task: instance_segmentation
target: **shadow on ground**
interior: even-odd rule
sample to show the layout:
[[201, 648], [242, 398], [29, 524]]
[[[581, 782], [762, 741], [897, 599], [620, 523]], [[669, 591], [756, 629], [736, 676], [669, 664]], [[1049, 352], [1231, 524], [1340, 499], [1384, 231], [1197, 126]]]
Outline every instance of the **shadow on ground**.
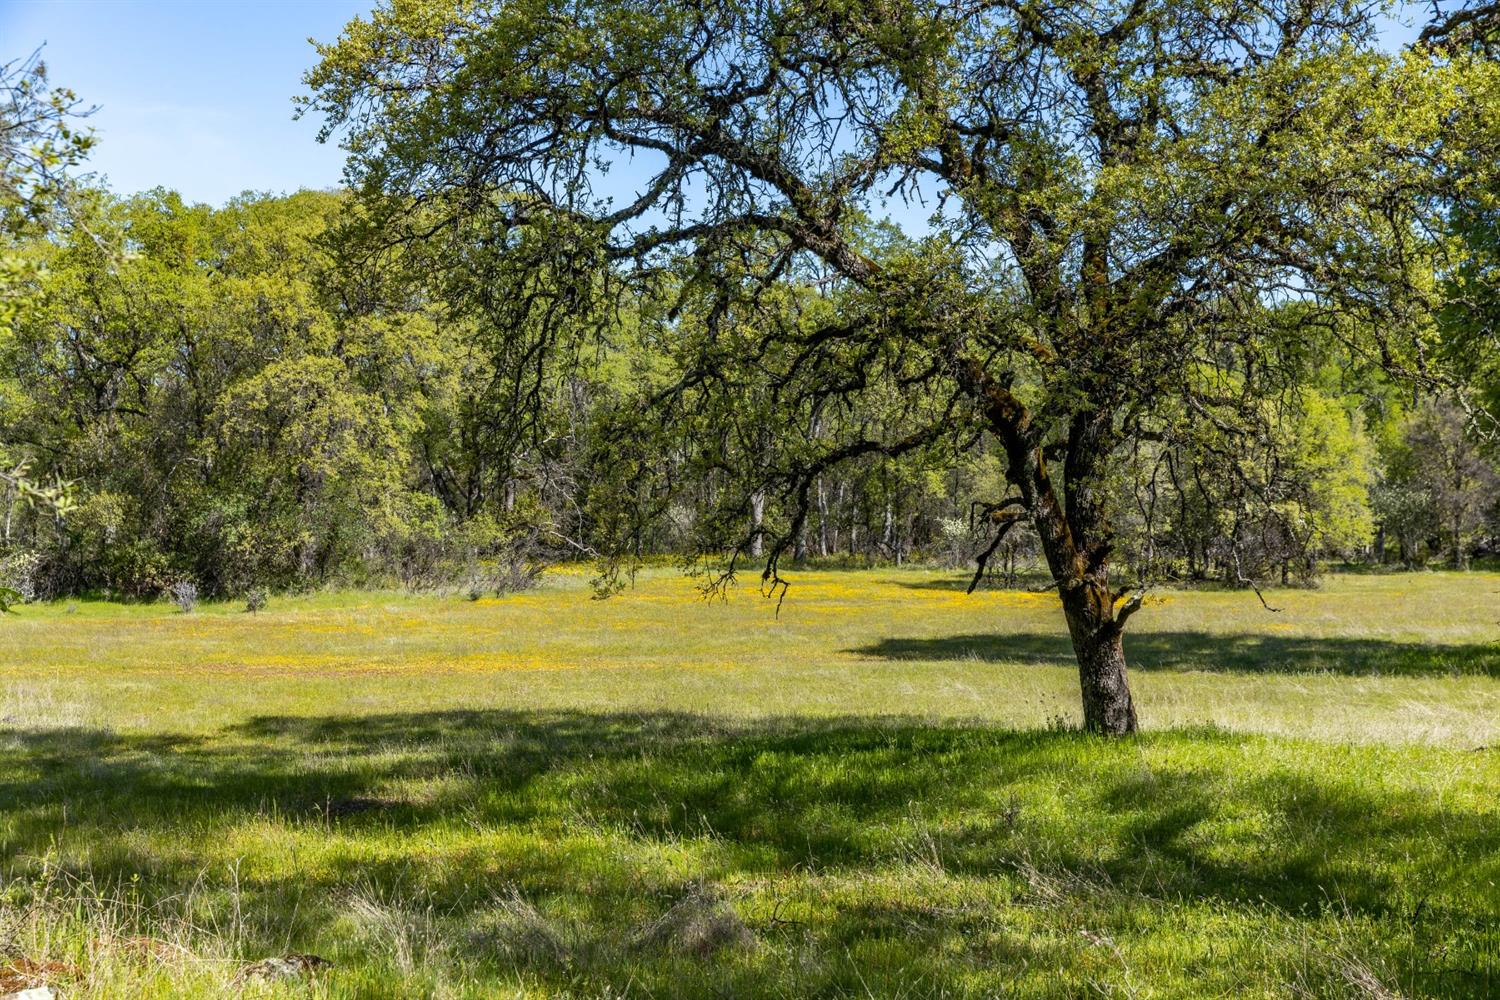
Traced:
[[[1497, 926], [1500, 879], [1500, 823], [1458, 793], [1435, 799], [1418, 780], [1387, 782], [1388, 774], [1410, 775], [1411, 751], [1309, 747], [1211, 731], [1161, 733], [1128, 742], [1105, 742], [1070, 733], [1023, 732], [892, 719], [735, 721], [691, 714], [476, 711], [360, 716], [262, 717], [206, 737], [129, 735], [80, 730], [0, 730], [0, 855], [7, 880], [34, 875], [40, 856], [97, 885], [134, 883], [155, 899], [220, 879], [233, 858], [250, 855], [239, 876], [247, 899], [234, 902], [267, 941], [317, 942], [354, 885], [383, 894], [414, 893], [458, 926], [480, 922], [503, 888], [568, 912], [597, 938], [615, 921], [649, 919], [681, 891], [686, 876], [745, 886], [831, 879], [871, 886], [814, 902], [812, 917], [756, 925], [765, 941], [844, 955], [817, 981], [798, 981], [774, 949], [733, 975], [780, 977], [778, 988], [836, 993], [870, 973], [850, 950], [889, 937], [892, 961], [934, 989], [957, 986], [981, 958], [945, 956], [931, 941], [965, 942], [974, 909], [929, 903], [919, 885], [967, 886], [1042, 916], [1135, 934], [1183, 905], [1239, 914], [1258, 928], [1315, 921], [1335, 907], [1375, 947], [1404, 955], [1410, 981], [1429, 992], [1463, 995], [1464, 989], [1424, 978], [1414, 921], [1446, 949]], [[891, 642], [880, 655], [966, 655], [972, 641], [960, 636], [944, 644]], [[1009, 961], [1045, 965], [1048, 945], [1008, 939]], [[570, 983], [578, 968], [554, 958], [537, 959], [537, 975]], [[1015, 659], [1017, 646], [990, 637], [992, 656]], [[605, 962], [590, 973], [607, 981], [624, 973]]]
[[[1373, 676], [1500, 676], [1500, 643], [1451, 645], [1394, 642], [1371, 639], [1269, 636], [1262, 634], [1224, 634], [1194, 631], [1148, 632], [1128, 632], [1124, 643], [1132, 670], [1187, 670], [1247, 673], [1335, 674]], [[1008, 634], [973, 634], [937, 637], [890, 637], [846, 652], [883, 659], [924, 661], [965, 660], [1000, 663], [1037, 662], [1073, 666], [1076, 662], [1066, 634], [1012, 633]]]

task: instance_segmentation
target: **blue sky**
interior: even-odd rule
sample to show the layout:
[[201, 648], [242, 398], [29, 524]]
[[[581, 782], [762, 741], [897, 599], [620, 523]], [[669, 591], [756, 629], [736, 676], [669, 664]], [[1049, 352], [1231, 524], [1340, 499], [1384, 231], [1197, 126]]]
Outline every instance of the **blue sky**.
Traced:
[[[316, 120], [293, 121], [292, 97], [301, 92], [301, 75], [316, 59], [308, 38], [331, 41], [349, 19], [368, 10], [374, 0], [13, 0], [0, 0], [0, 62], [27, 55], [40, 45], [55, 82], [70, 87], [100, 108], [92, 121], [100, 140], [90, 166], [120, 192], [132, 192], [160, 185], [176, 189], [188, 199], [218, 204], [246, 190], [278, 192], [337, 186], [344, 158], [336, 145], [316, 143]], [[610, 182], [623, 190], [634, 189], [631, 165], [622, 163]], [[1389, 42], [1404, 41], [1412, 32], [1393, 25], [1386, 32]], [[899, 215], [920, 215], [926, 212], [897, 209]]]
[[100, 140], [89, 165], [123, 193], [161, 185], [179, 190], [187, 199], [219, 203], [245, 190], [286, 192], [303, 187], [333, 187], [339, 183], [343, 158], [336, 145], [316, 143], [316, 120], [293, 121], [292, 97], [301, 91], [300, 76], [316, 59], [308, 38], [331, 41], [350, 18], [371, 8], [371, 0], [259, 0], [253, 3], [228, 0], [0, 0], [0, 62], [23, 56], [44, 43], [43, 55], [54, 83], [70, 87], [100, 108], [92, 121]]

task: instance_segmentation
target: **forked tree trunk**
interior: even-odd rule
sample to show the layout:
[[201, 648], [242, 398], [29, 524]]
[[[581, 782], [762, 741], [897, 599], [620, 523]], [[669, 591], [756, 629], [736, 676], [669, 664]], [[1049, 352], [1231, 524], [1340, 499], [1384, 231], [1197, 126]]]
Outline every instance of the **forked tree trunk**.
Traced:
[[998, 519], [1006, 525], [1024, 516], [1031, 522], [1060, 595], [1078, 665], [1085, 729], [1110, 737], [1135, 733], [1138, 724], [1129, 686], [1122, 640], [1123, 623], [1140, 604], [1139, 593], [1116, 611], [1116, 595], [1109, 586], [1108, 565], [1112, 539], [1105, 508], [1100, 464], [1110, 451], [1112, 415], [1108, 409], [1077, 413], [1070, 424], [1064, 462], [1064, 492], [1055, 489], [1041, 435], [1031, 427], [1031, 416], [1005, 383], [989, 377], [980, 364], [971, 361], [961, 370], [972, 393], [983, 405], [991, 427], [1005, 447], [1008, 480], [1019, 492], [997, 506]]
[[1127, 735], [1136, 732], [1137, 720], [1129, 685], [1122, 639], [1122, 630], [1114, 619], [1109, 588], [1085, 581], [1063, 593], [1063, 605], [1079, 670], [1085, 730], [1106, 735]]

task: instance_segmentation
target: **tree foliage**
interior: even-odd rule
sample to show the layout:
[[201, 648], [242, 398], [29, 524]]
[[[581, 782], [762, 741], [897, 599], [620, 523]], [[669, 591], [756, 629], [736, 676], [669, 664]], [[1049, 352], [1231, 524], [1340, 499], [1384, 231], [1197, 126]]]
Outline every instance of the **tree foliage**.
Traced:
[[[78, 123], [91, 112], [71, 90], [49, 84], [46, 67], [38, 52], [29, 57], [0, 64], [0, 348], [34, 299], [38, 275], [35, 258], [17, 251], [18, 243], [46, 232], [69, 185], [69, 171], [84, 160], [93, 142], [92, 134]], [[70, 504], [64, 484], [41, 485], [28, 475], [30, 458], [13, 455], [0, 438], [0, 488], [28, 502], [39, 503], [60, 513]], [[4, 596], [14, 602], [19, 593], [6, 587]]]

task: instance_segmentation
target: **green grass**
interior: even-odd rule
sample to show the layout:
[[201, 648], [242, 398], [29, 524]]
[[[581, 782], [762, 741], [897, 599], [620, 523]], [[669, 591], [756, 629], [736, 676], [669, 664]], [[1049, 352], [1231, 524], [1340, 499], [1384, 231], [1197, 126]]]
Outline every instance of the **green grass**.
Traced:
[[1054, 596], [963, 592], [957, 575], [905, 571], [800, 573], [781, 615], [750, 591], [724, 604], [701, 604], [688, 582], [662, 572], [610, 602], [592, 602], [581, 577], [559, 576], [538, 591], [490, 602], [348, 592], [276, 601], [260, 616], [212, 605], [186, 616], [162, 606], [34, 605], [0, 624], [0, 944], [14, 957], [62, 962], [76, 974], [68, 996], [223, 996], [243, 962], [289, 951], [314, 952], [337, 963], [319, 982], [281, 992], [336, 997], [914, 997], [1489, 996], [1500, 992], [1500, 750], [1500, 574], [1333, 576], [1321, 590], [1268, 593], [1277, 615], [1238, 592], [1167, 592], [1134, 619], [1127, 643], [1146, 734], [1112, 743], [1074, 733], [1076, 681]]

